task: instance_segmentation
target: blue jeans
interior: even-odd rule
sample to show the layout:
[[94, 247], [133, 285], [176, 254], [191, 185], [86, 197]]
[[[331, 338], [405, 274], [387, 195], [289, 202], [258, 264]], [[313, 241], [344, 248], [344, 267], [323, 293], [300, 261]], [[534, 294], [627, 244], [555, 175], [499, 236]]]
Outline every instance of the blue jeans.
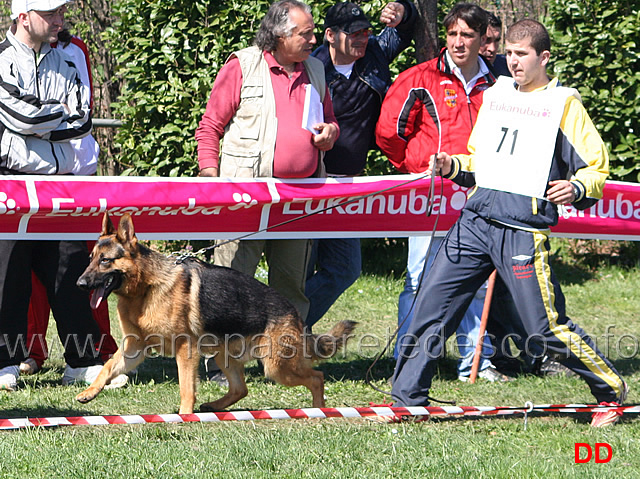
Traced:
[[[402, 324], [399, 331], [394, 351], [394, 359], [398, 357], [401, 341], [408, 329], [413, 317], [413, 313], [415, 309], [414, 300], [423, 270], [427, 275], [436, 253], [444, 239], [437, 237], [420, 237], [409, 237], [407, 269], [404, 289], [399, 296], [398, 311], [398, 324]], [[456, 332], [456, 341], [460, 356], [458, 363], [458, 376], [470, 376], [480, 324], [486, 290], [486, 283], [475, 296]], [[489, 339], [485, 336], [482, 355], [479, 367], [479, 372], [493, 365], [487, 358], [493, 352]], [[430, 243], [433, 243], [427, 262], [426, 269], [424, 266], [426, 254]]]
[[324, 239], [314, 240], [310, 257], [305, 293], [310, 302], [309, 310], [306, 321], [306, 325], [310, 329], [316, 322], [320, 320], [342, 293], [357, 280], [361, 272], [361, 256], [360, 239], [356, 238], [346, 239]]

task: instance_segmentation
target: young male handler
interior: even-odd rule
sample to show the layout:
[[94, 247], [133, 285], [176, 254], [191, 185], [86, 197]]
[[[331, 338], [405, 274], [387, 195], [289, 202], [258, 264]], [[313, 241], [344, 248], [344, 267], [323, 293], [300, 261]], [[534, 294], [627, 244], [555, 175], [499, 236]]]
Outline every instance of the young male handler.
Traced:
[[[476, 187], [456, 223], [449, 232], [420, 291], [415, 315], [409, 330], [418, 340], [406, 345], [396, 365], [392, 394], [398, 406], [426, 405], [437, 359], [444, 354], [445, 341], [456, 329], [475, 292], [496, 268], [515, 301], [524, 330], [560, 362], [584, 378], [599, 404], [620, 405], [629, 391], [620, 375], [587, 334], [565, 314], [565, 300], [549, 263], [549, 228], [558, 222], [558, 208], [571, 204], [578, 209], [590, 208], [601, 197], [608, 171], [608, 153], [574, 89], [560, 87], [557, 80], [547, 77], [546, 69], [550, 56], [550, 40], [544, 25], [531, 20], [523, 20], [510, 27], [506, 36], [507, 63], [514, 79], [503, 77], [485, 93], [477, 121], [469, 141], [469, 154], [450, 156], [443, 152], [437, 156], [436, 171], [461, 185]], [[620, 413], [608, 411], [594, 413], [591, 426], [599, 427], [617, 422]], [[429, 170], [434, 167], [432, 157]]]

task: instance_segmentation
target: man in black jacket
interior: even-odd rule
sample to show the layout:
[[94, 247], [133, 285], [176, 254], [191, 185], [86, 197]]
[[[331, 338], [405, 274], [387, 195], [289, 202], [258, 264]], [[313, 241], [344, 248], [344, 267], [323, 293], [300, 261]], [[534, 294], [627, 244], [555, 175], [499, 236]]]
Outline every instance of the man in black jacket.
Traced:
[[[360, 7], [354, 3], [346, 2], [336, 4], [327, 11], [324, 25], [325, 31], [324, 44], [312, 54], [324, 63], [326, 79], [341, 132], [340, 136], [332, 149], [326, 152], [324, 162], [329, 176], [338, 177], [360, 175], [365, 167], [368, 151], [375, 147], [375, 126], [378, 119], [383, 98], [392, 82], [389, 64], [411, 43], [417, 12], [412, 2], [402, 0], [388, 3], [381, 12], [380, 21], [387, 26], [376, 36], [371, 34], [372, 25]], [[360, 240], [356, 238], [315, 240], [314, 244], [306, 287], [306, 294], [310, 301], [310, 308], [306, 321], [309, 330], [322, 317], [336, 300], [360, 276], [361, 264]]]

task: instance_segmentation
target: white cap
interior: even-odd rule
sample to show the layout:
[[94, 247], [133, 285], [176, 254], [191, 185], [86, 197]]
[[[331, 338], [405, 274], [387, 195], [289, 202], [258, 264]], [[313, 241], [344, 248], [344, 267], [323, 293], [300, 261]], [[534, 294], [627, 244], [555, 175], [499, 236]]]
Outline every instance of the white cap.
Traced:
[[72, 0], [12, 0], [10, 19], [14, 20], [18, 17], [20, 13], [26, 13], [31, 10], [42, 11], [53, 11]]

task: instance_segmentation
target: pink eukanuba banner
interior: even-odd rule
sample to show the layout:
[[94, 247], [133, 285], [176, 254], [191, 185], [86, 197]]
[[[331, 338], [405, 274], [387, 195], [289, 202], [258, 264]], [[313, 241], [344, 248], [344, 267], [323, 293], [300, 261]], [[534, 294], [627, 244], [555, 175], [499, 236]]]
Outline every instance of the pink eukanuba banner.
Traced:
[[[417, 175], [394, 175], [390, 176], [299, 180], [208, 178], [12, 176], [0, 177], [0, 239], [95, 239], [100, 231], [103, 214], [108, 211], [115, 224], [125, 212], [133, 216], [137, 235], [143, 239], [309, 238], [348, 237], [394, 237], [430, 234], [437, 219], [436, 234], [444, 234], [456, 220], [465, 202], [468, 191], [447, 180], [436, 179], [432, 214], [427, 216], [430, 179]], [[590, 209], [578, 211], [571, 207], [564, 208], [558, 225], [552, 228], [552, 235], [581, 238], [640, 240], [640, 184], [610, 181], [606, 185], [603, 199]]]

